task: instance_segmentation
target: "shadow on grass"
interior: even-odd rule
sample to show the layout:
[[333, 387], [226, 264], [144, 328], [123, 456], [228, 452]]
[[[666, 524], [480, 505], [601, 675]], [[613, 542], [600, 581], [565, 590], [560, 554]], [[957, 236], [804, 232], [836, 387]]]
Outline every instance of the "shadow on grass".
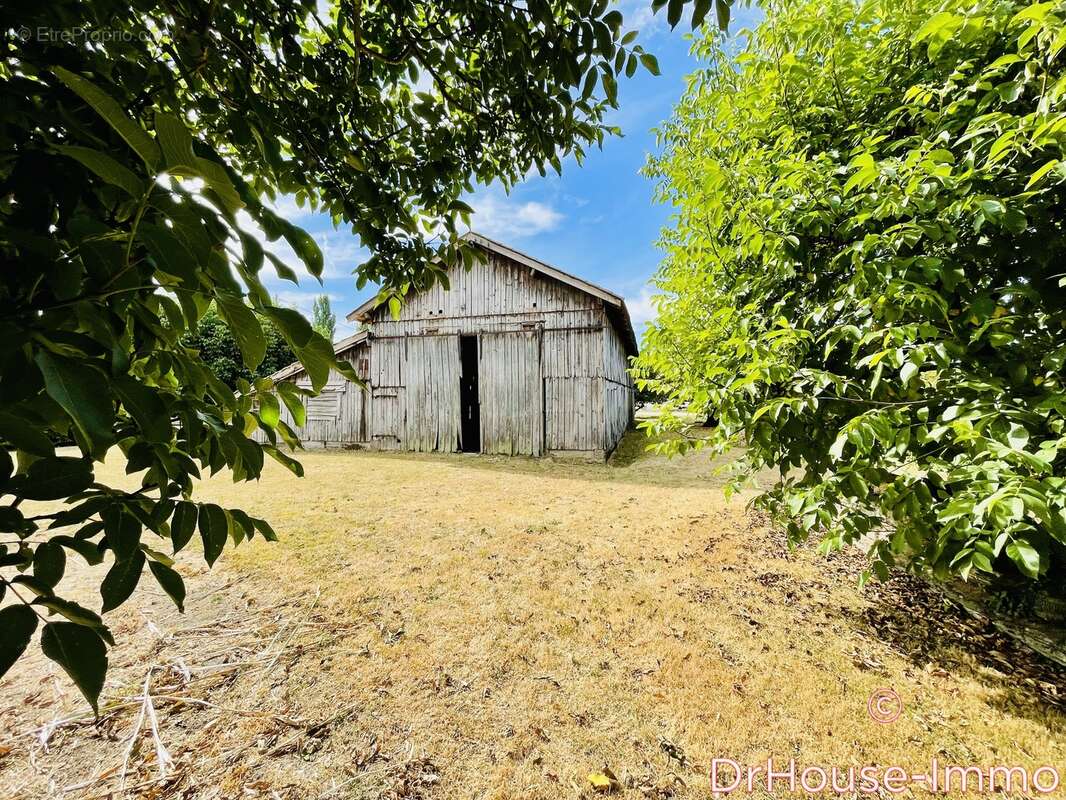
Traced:
[[[1006, 713], [1066, 729], [1066, 669], [1004, 634], [986, 619], [973, 616], [937, 587], [911, 575], [899, 574], [886, 583], [871, 582], [867, 587], [870, 603], [859, 621], [859, 627], [868, 635], [884, 642], [903, 655], [917, 667], [935, 673], [939, 670], [970, 675], [996, 691], [990, 704]], [[1049, 713], [1049, 707], [1056, 709], [1058, 714]]]
[[[541, 458], [471, 454], [393, 452], [358, 450], [361, 457], [408, 460], [444, 465], [450, 467], [535, 476], [561, 477], [585, 481], [664, 487], [724, 487], [730, 478], [728, 467], [740, 457], [740, 450], [716, 457], [707, 452], [692, 452], [682, 456], [669, 457], [648, 451], [649, 438], [643, 431], [634, 429], [627, 432], [607, 462], [575, 460], [569, 457], [546, 456]], [[351, 451], [332, 451], [342, 457]]]
[[[935, 681], [940, 677], [972, 678], [990, 689], [987, 702], [990, 708], [1066, 733], [1066, 669], [997, 629], [988, 619], [975, 616], [938, 586], [897, 569], [888, 582], [872, 580], [863, 588], [861, 612], [841, 605], [828, 613], [854, 630], [861, 639], [885, 645]], [[829, 586], [847, 583], [856, 584], [869, 561], [860, 548], [847, 548], [819, 561], [819, 588], [829, 592]], [[753, 517], [762, 519], [762, 535], [754, 540], [760, 553], [780, 556], [781, 551], [796, 552], [788, 547], [785, 534], [757, 513]], [[759, 582], [776, 591], [780, 602], [803, 604], [803, 585], [783, 581]], [[862, 654], [857, 654], [857, 667], [878, 670], [877, 661], [860, 663]], [[799, 549], [814, 549], [817, 545], [813, 541], [800, 545]], [[782, 578], [774, 575], [764, 575], [759, 578]]]

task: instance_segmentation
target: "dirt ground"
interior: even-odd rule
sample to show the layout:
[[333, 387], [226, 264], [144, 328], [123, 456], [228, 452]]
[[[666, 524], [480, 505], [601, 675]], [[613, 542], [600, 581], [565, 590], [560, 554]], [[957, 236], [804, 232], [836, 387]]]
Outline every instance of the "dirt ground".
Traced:
[[[179, 615], [147, 575], [128, 604], [108, 616], [117, 640], [98, 722], [65, 677], [34, 648], [0, 684], [0, 798], [69, 798], [576, 798], [594, 795], [593, 773], [615, 797], [709, 798], [711, 760], [846, 767], [899, 765], [911, 771], [925, 771], [934, 756], [944, 765], [1066, 765], [1063, 673], [958, 612], [937, 593], [904, 576], [859, 590], [860, 555], [850, 552], [825, 559], [812, 549], [793, 550], [745, 505], [749, 495], [725, 500], [714, 464], [700, 454], [670, 461], [644, 454], [635, 434], [608, 465], [463, 456], [317, 452], [305, 454], [302, 481], [271, 464], [258, 484], [233, 485], [224, 475], [204, 482], [197, 498], [241, 507], [271, 520], [282, 541], [228, 549], [211, 572], [190, 552], [178, 561], [190, 591], [186, 615]], [[903, 704], [897, 720], [886, 724], [873, 720], [867, 703], [880, 690], [894, 691]], [[79, 569], [77, 599], [99, 608], [93, 584], [100, 572]], [[737, 797], [797, 796], [739, 789]], [[114, 481], [123, 480], [118, 460], [104, 467]]]

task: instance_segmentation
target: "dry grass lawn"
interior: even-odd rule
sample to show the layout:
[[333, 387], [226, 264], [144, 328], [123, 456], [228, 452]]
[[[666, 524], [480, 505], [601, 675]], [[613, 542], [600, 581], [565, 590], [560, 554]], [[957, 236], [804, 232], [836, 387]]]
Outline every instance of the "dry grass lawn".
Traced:
[[[960, 764], [1066, 765], [1061, 673], [959, 616], [935, 594], [904, 578], [861, 591], [855, 583], [861, 561], [851, 553], [826, 560], [811, 550], [793, 551], [737, 498], [726, 501], [712, 463], [700, 455], [672, 461], [639, 455], [640, 443], [632, 440], [610, 465], [579, 465], [517, 459], [334, 452], [308, 453], [303, 481], [271, 465], [259, 484], [234, 485], [222, 476], [204, 482], [199, 498], [241, 506], [272, 521], [282, 540], [229, 550], [211, 573], [192, 556], [181, 560], [191, 596], [187, 615], [179, 616], [147, 577], [127, 606], [110, 615], [118, 641], [106, 694], [112, 706], [94, 725], [67, 682], [38, 653], [14, 668], [0, 690], [0, 797], [365, 798], [575, 798], [593, 793], [587, 775], [607, 767], [618, 777], [620, 797], [709, 798], [708, 766], [716, 756], [753, 764], [768, 758], [829, 765], [897, 764], [921, 772], [933, 757]], [[158, 719], [158, 736], [174, 762], [160, 780], [150, 726], [143, 725], [130, 748], [147, 676]], [[893, 724], [876, 724], [867, 714], [867, 698], [882, 686], [899, 692], [905, 711]], [[81, 571], [81, 597], [97, 607], [88, 570]]]

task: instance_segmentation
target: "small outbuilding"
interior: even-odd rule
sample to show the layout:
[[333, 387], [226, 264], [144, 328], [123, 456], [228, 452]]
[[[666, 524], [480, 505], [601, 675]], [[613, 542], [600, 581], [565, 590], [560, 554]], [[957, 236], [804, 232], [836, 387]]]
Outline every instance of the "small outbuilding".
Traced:
[[[637, 351], [635, 334], [622, 297], [483, 236], [471, 232], [464, 237], [475, 243], [481, 256], [471, 269], [453, 268], [447, 290], [441, 285], [407, 297], [398, 320], [371, 299], [346, 317], [363, 325], [361, 331], [335, 344], [336, 354], [350, 362], [367, 387], [361, 387], [334, 373], [321, 393], [306, 399], [306, 425], [296, 430], [307, 446], [542, 456], [548, 453], [603, 459], [613, 450], [633, 419], [634, 385], [627, 366]], [[272, 376], [311, 385], [298, 362]], [[294, 425], [286, 410], [282, 419]]]

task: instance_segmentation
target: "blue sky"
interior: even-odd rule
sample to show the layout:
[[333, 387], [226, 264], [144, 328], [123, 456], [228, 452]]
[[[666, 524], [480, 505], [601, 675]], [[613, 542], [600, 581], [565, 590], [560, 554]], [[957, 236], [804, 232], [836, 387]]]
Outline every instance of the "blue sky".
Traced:
[[[623, 0], [618, 4], [625, 17], [625, 29], [640, 29], [639, 41], [658, 58], [662, 76], [654, 77], [641, 68], [633, 78], [619, 81], [619, 108], [608, 121], [621, 127], [625, 136], [607, 139], [602, 150], [592, 150], [581, 167], [572, 158], [564, 161], [562, 177], [550, 173], [545, 179], [535, 174], [507, 194], [497, 186], [484, 187], [467, 200], [474, 209], [473, 229], [625, 297], [638, 333], [654, 313], [651, 303], [652, 289], [647, 285], [660, 259], [655, 244], [660, 229], [669, 222], [670, 208], [653, 203], [653, 182], [638, 174], [648, 154], [657, 148], [652, 130], [670, 115], [684, 88], [684, 78], [701, 65], [689, 55], [688, 25], [684, 22], [671, 32], [665, 22], [665, 9], [652, 16], [649, 0]], [[276, 205], [279, 212], [314, 235], [327, 259], [323, 286], [304, 276], [299, 287], [275, 279], [266, 283], [282, 302], [309, 314], [313, 296], [327, 293], [338, 318], [337, 339], [354, 331], [343, 315], [375, 293], [372, 287], [356, 292], [352, 270], [367, 256], [347, 228], [334, 229], [327, 216], [302, 212], [292, 201], [284, 199]], [[732, 31], [751, 25], [761, 12], [747, 7], [736, 9]], [[270, 246], [287, 261], [295, 256], [274, 244]]]

